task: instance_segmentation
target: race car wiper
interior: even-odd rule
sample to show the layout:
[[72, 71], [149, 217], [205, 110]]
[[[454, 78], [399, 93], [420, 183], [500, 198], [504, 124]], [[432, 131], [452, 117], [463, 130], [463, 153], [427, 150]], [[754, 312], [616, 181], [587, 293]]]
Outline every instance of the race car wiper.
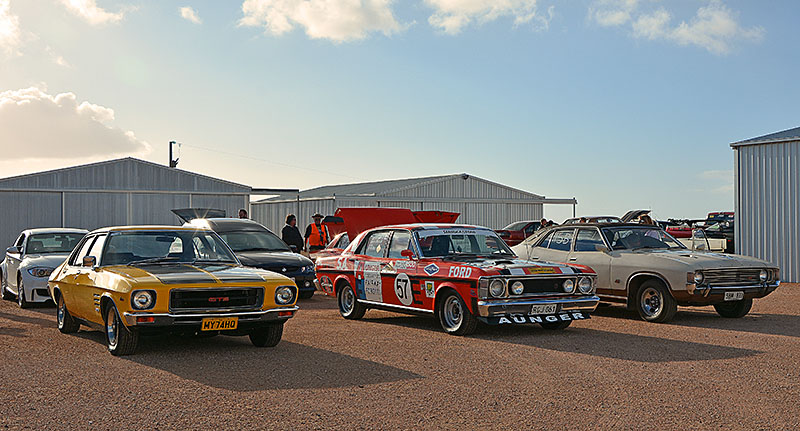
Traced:
[[156, 263], [154, 264], [163, 263], [175, 263], [180, 259], [176, 257], [153, 257], [155, 258], [150, 258], [132, 261], [125, 264], [129, 266], [140, 264], [145, 264]]

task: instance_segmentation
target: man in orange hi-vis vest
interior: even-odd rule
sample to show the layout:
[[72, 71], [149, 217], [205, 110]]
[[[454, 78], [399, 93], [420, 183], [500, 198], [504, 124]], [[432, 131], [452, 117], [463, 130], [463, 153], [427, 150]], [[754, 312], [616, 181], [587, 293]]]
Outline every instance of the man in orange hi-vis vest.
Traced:
[[305, 237], [308, 251], [311, 252], [324, 249], [330, 240], [329, 234], [327, 228], [321, 223], [323, 217], [320, 213], [316, 213], [312, 216], [314, 223], [309, 224], [305, 232]]

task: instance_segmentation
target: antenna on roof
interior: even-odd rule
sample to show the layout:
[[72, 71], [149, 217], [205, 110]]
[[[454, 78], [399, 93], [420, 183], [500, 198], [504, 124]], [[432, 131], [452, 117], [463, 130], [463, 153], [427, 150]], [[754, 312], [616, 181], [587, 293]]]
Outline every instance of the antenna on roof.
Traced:
[[176, 143], [176, 141], [169, 141], [169, 167], [172, 168], [176, 168], [179, 160], [178, 158], [173, 159], [173, 147]]

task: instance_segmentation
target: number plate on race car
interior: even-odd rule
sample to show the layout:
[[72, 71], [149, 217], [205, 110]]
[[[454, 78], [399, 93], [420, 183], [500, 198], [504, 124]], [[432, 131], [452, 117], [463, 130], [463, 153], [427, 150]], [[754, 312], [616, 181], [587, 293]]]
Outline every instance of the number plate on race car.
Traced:
[[735, 291], [733, 292], [725, 292], [724, 295], [724, 299], [725, 301], [729, 301], [742, 300], [744, 292], [739, 291]]
[[229, 330], [233, 330], [237, 328], [238, 324], [238, 317], [228, 317], [224, 318], [208, 318], [202, 319], [201, 327], [201, 331]]
[[532, 305], [530, 315], [549, 314], [554, 314], [558, 312], [557, 308], [558, 308], [557, 304], [544, 304], [540, 305]]

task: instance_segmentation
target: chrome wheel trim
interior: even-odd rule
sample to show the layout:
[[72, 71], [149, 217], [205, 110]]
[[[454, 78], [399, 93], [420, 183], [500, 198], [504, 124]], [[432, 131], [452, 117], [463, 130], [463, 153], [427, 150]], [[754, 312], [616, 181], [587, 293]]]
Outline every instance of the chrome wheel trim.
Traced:
[[456, 296], [449, 296], [445, 301], [443, 309], [443, 316], [446, 326], [450, 329], [457, 329], [461, 324], [463, 320], [463, 310], [460, 302]]
[[106, 332], [109, 348], [115, 348], [117, 344], [118, 340], [118, 323], [116, 317], [116, 313], [113, 307], [109, 306], [107, 311], [106, 320]]
[[24, 302], [24, 288], [22, 280], [20, 279], [18, 283], [17, 303], [21, 308]]
[[352, 289], [348, 286], [343, 289], [341, 296], [340, 297], [340, 306], [341, 310], [344, 314], [348, 314], [352, 311], [354, 307], [355, 299]]
[[663, 299], [659, 291], [651, 287], [647, 287], [642, 293], [640, 303], [640, 308], [645, 315], [649, 317], [654, 317], [661, 313], [663, 305]]
[[63, 328], [64, 324], [65, 309], [65, 305], [63, 299], [64, 298], [59, 298], [59, 301], [57, 309], [57, 323], [59, 328]]

